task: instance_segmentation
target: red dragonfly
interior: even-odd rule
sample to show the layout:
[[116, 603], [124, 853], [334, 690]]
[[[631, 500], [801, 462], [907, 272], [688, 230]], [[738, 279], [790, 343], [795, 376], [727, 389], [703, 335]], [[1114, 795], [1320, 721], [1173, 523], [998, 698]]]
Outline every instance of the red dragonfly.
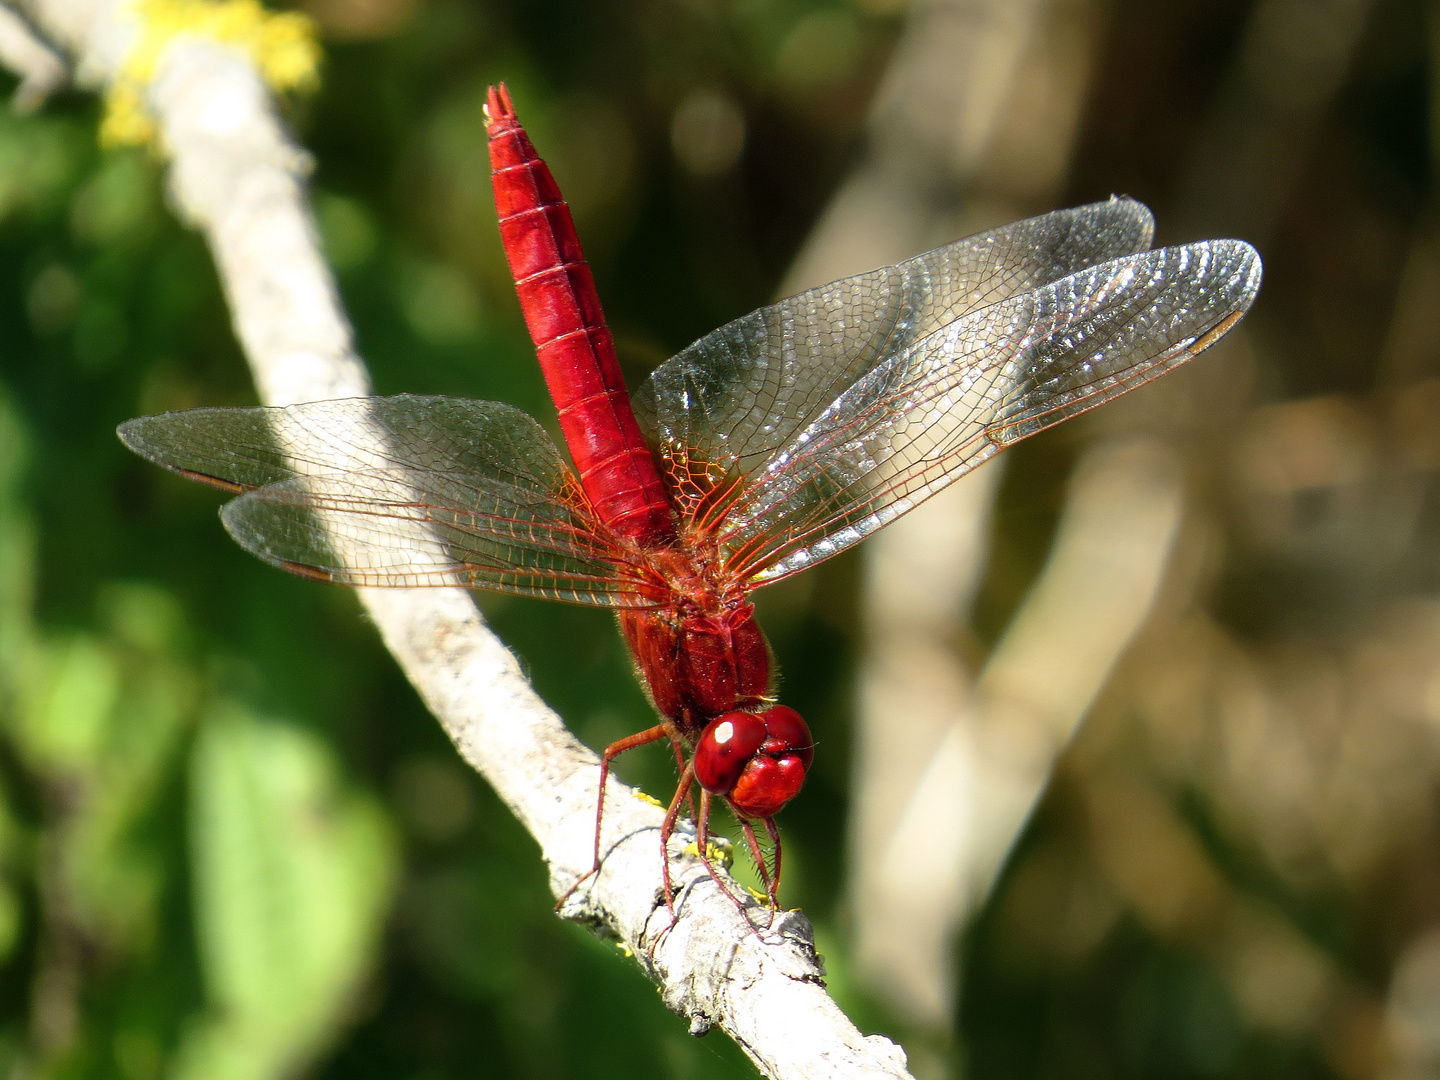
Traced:
[[[661, 722], [603, 751], [592, 875], [598, 869], [605, 782], [616, 754], [668, 739], [682, 770], [661, 834], [666, 900], [673, 906], [666, 846], [683, 805], [692, 807], [703, 861], [714, 799], [724, 800], [736, 814], [775, 912], [782, 854], [774, 815], [799, 792], [814, 753], [810, 732], [797, 711], [776, 702], [773, 662], [748, 594], [853, 546], [1007, 446], [1154, 379], [1212, 345], [1244, 315], [1260, 286], [1260, 260], [1249, 244], [1224, 239], [1150, 251], [1153, 219], [1144, 205], [1123, 197], [1029, 219], [764, 307], [708, 334], [656, 369], [631, 399], [567, 205], [500, 86], [488, 93], [487, 124], [500, 229], [521, 304], [555, 406], [573, 470], [537, 421], [507, 404], [421, 395], [321, 401], [280, 408], [201, 409], [129, 420], [119, 435], [137, 453], [183, 475], [241, 494], [222, 509], [223, 524], [243, 547], [283, 569], [312, 578], [360, 586], [463, 586], [613, 608]], [[768, 867], [753, 825], [759, 822], [774, 846]]]

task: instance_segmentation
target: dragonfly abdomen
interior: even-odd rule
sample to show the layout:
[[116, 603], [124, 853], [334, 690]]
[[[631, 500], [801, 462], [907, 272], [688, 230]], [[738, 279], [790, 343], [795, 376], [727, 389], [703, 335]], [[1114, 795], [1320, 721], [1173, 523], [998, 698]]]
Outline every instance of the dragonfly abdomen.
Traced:
[[492, 175], [502, 238], [522, 309], [550, 393], [558, 411], [562, 431], [585, 492], [600, 520], [620, 535], [647, 546], [674, 538], [674, 524], [669, 497], [633, 413], [612, 340], [570, 213], [549, 170], [516, 119], [503, 86], [490, 91], [487, 116]]

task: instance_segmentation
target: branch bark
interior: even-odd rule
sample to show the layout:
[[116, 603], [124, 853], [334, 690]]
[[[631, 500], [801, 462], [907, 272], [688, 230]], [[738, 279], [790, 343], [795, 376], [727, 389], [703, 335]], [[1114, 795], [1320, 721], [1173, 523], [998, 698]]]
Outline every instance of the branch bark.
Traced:
[[[170, 160], [169, 189], [176, 211], [205, 234], [220, 272], [235, 326], [263, 401], [272, 405], [369, 394], [370, 385], [332, 276], [321, 255], [303, 183], [310, 161], [284, 130], [254, 65], [238, 50], [199, 37], [181, 37], [167, 48], [147, 91]], [[694, 834], [676, 836], [677, 919], [673, 928], [661, 898], [661, 867], [655, 851], [662, 812], [612, 779], [606, 810], [606, 862], [596, 880], [569, 900], [564, 913], [620, 940], [659, 987], [668, 1006], [688, 1019], [696, 1035], [716, 1025], [728, 1033], [769, 1078], [907, 1077], [902, 1050], [885, 1038], [860, 1034], [826, 993], [810, 926], [799, 913], [786, 913], [762, 941], [694, 859], [681, 853]], [[590, 865], [598, 760], [533, 692], [512, 656], [484, 624], [468, 593], [439, 589], [359, 590], [361, 600], [393, 655], [467, 761], [489, 781], [539, 843], [558, 896]], [[25, 14], [71, 53], [83, 81], [102, 87], [116, 76], [138, 28], [120, 0], [26, 0]]]
[[11, 103], [16, 112], [24, 114], [35, 110], [68, 80], [65, 64], [49, 46], [40, 40], [24, 18], [9, 8], [0, 7], [0, 64], [20, 77], [20, 82], [15, 91]]

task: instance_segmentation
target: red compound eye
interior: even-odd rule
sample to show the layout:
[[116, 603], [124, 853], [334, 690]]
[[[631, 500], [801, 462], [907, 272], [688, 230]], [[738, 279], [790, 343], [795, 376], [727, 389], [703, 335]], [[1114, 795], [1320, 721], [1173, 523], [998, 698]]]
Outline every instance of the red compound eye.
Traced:
[[813, 756], [813, 742], [806, 724], [795, 710], [777, 705], [759, 714], [728, 712], [710, 723], [702, 735], [693, 758], [697, 778], [707, 791], [726, 796], [737, 813], [746, 818], [769, 818], [799, 792]]
[[728, 795], [757, 752], [766, 741], [768, 732], [764, 721], [754, 713], [728, 712], [713, 720], [704, 731], [695, 750], [693, 761], [696, 777], [703, 788], [713, 794]]
[[781, 750], [794, 754], [807, 771], [813, 759], [813, 739], [808, 726], [798, 712], [784, 705], [776, 705], [759, 715], [765, 723], [769, 737], [763, 748], [765, 753], [774, 753]]

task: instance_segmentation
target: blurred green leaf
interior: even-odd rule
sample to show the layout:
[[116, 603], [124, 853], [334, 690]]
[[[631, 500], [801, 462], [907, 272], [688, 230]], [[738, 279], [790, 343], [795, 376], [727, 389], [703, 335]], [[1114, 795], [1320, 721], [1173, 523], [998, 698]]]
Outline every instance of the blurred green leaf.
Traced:
[[372, 961], [396, 874], [395, 836], [378, 801], [344, 785], [333, 752], [316, 736], [229, 705], [218, 709], [202, 726], [191, 763], [191, 834], [196, 922], [210, 1010], [189, 1028], [173, 1075], [182, 1080], [244, 1080], [290, 1075], [324, 1047], [348, 1012]]
[[85, 634], [41, 646], [33, 657], [28, 677], [21, 687], [21, 706], [14, 715], [14, 731], [21, 749], [34, 767], [47, 771], [84, 771], [93, 765], [104, 736], [106, 722], [120, 692], [120, 674], [114, 657], [95, 639]]
[[14, 888], [4, 881], [0, 881], [0, 963], [8, 960], [19, 940], [22, 927], [23, 912], [20, 900]]
[[16, 488], [25, 470], [29, 455], [27, 439], [8, 392], [0, 386], [0, 673], [0, 678], [13, 682], [27, 659], [31, 628], [31, 612], [35, 550], [34, 526], [27, 511], [18, 501]]
[[52, 208], [67, 193], [68, 187], [93, 151], [93, 128], [65, 119], [46, 117], [19, 117], [7, 109], [0, 111], [0, 221], [22, 211], [43, 212]]
[[71, 227], [77, 238], [98, 245], [120, 242], [141, 237], [155, 228], [160, 210], [155, 162], [144, 151], [128, 150], [105, 155], [96, 171], [77, 192], [71, 204]]
[[364, 264], [374, 255], [379, 239], [376, 222], [364, 205], [357, 200], [331, 193], [319, 193], [316, 197], [316, 217], [325, 251], [332, 265], [341, 272], [352, 270]]

